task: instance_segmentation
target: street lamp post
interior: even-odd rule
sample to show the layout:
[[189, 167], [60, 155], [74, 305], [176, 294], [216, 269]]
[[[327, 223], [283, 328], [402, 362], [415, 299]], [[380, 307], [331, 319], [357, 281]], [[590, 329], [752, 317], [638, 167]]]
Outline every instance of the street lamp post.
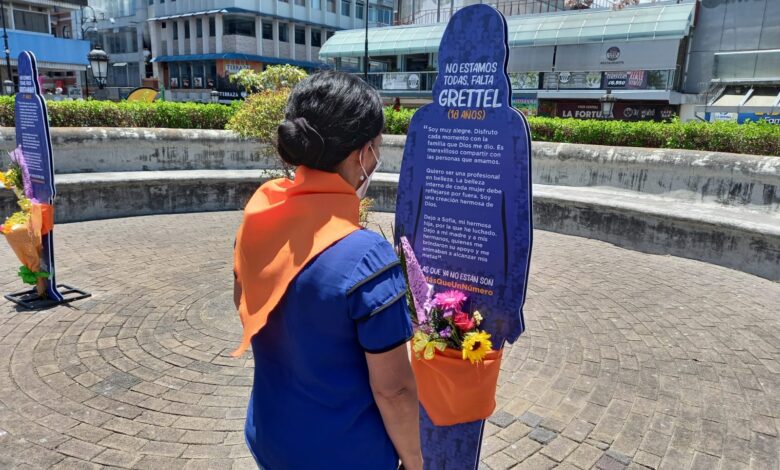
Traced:
[[106, 82], [108, 64], [109, 60], [108, 55], [100, 46], [97, 46], [90, 51], [87, 57], [92, 71], [93, 76], [98, 85], [99, 89], [104, 89]]
[[603, 119], [607, 119], [611, 117], [613, 112], [614, 106], [617, 99], [614, 95], [611, 94], [611, 90], [607, 90], [607, 93], [600, 98], [601, 113]]
[[3, 32], [4, 48], [6, 67], [8, 78], [6, 79], [13, 81], [12, 72], [10, 62], [10, 49], [8, 43], [8, 38], [5, 15], [5, 2], [2, 0], [0, 0], [0, 16], [2, 19]]
[[3, 83], [5, 94], [10, 95], [8, 96], [14, 95], [15, 91], [15, 86], [13, 81], [9, 79], [5, 79]]
[[215, 104], [219, 103], [219, 92], [216, 90], [212, 90], [210, 94], [211, 102], [211, 103]]
[[370, 0], [365, 0], [365, 16], [364, 14], [365, 22], [365, 35], [364, 58], [364, 80], [368, 83], [369, 66], [368, 49], [368, 29], [370, 6]]

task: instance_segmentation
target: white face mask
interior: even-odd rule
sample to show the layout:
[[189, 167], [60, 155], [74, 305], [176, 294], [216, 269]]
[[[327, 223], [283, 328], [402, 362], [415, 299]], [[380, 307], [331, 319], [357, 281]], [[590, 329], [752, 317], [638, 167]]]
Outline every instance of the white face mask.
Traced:
[[359, 160], [360, 165], [364, 175], [361, 176], [362, 184], [357, 188], [356, 193], [359, 199], [363, 199], [366, 195], [371, 181], [374, 175], [379, 168], [381, 164], [381, 160], [378, 159], [371, 145], [369, 148], [375, 159], [377, 164], [371, 174], [368, 174], [363, 164], [362, 157], [363, 159], [363, 154], [361, 153]]

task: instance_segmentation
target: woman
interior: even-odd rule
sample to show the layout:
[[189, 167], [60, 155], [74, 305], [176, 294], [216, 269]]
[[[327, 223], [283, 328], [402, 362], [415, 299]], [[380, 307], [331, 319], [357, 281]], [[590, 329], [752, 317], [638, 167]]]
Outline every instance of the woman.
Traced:
[[237, 238], [234, 260], [236, 278], [234, 296], [245, 330], [237, 355], [251, 344], [255, 361], [255, 374], [245, 428], [246, 441], [259, 466], [267, 470], [328, 469], [397, 469], [400, 461], [406, 469], [422, 469], [416, 388], [406, 346], [412, 335], [403, 274], [391, 245], [378, 235], [358, 227], [359, 199], [365, 196], [370, 180], [380, 163], [381, 132], [384, 125], [382, 103], [376, 91], [355, 76], [336, 72], [325, 72], [311, 76], [297, 85], [289, 98], [284, 122], [278, 127], [278, 152], [287, 163], [298, 167], [294, 181], [280, 179], [264, 184], [248, 202]]

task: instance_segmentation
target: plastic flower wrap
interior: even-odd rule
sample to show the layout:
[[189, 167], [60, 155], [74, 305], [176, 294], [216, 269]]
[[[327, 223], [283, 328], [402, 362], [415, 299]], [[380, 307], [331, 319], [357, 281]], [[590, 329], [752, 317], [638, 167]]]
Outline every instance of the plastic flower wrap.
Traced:
[[406, 274], [409, 291], [414, 309], [415, 318], [417, 324], [423, 324], [426, 320], [426, 306], [430, 299], [431, 290], [422, 271], [410, 244], [405, 237], [401, 237], [401, 256]]
[[42, 235], [50, 230], [52, 222], [52, 207], [47, 204], [42, 204], [34, 199], [31, 181], [27, 165], [20, 147], [9, 153], [11, 162], [9, 168], [5, 171], [0, 173], [0, 183], [5, 188], [11, 190], [15, 193], [20, 210], [8, 216], [0, 227], [0, 232], [4, 235], [7, 242], [22, 264], [18, 273], [21, 279], [28, 284], [35, 285], [39, 295], [43, 296], [45, 292], [45, 280], [49, 278], [49, 273], [41, 270]]

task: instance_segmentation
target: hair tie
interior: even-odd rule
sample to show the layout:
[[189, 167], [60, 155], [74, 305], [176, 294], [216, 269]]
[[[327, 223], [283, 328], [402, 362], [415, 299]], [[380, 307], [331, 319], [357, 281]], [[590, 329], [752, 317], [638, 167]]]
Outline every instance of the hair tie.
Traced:
[[317, 167], [319, 163], [325, 152], [325, 141], [321, 134], [313, 127], [311, 126], [306, 118], [301, 117], [293, 120], [294, 124], [302, 129], [305, 136], [311, 142], [315, 140], [315, 139], [319, 141], [320, 146], [320, 150], [319, 154], [316, 159], [314, 167]]

